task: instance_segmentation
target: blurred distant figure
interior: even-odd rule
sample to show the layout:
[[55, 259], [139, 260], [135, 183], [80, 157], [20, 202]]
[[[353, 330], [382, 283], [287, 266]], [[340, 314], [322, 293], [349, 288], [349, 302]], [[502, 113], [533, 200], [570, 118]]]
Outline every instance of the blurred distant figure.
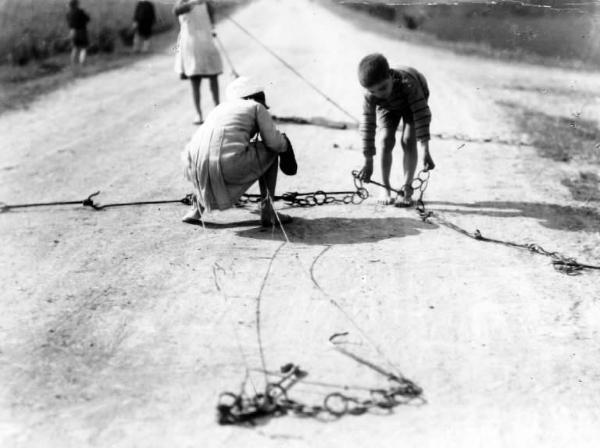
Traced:
[[203, 124], [203, 117], [200, 104], [200, 87], [202, 78], [209, 78], [211, 92], [215, 105], [219, 105], [219, 88], [218, 77], [222, 72], [222, 62], [220, 54], [213, 40], [215, 36], [213, 12], [210, 2], [203, 0], [177, 0], [174, 8], [174, 12], [180, 22], [180, 31], [178, 39], [178, 47], [176, 56], [175, 69], [182, 79], [190, 79], [194, 104], [197, 114], [194, 124]]
[[87, 48], [89, 46], [89, 42], [87, 30], [87, 25], [90, 20], [90, 18], [86, 12], [79, 7], [79, 0], [70, 0], [68, 4], [68, 11], [66, 17], [69, 28], [70, 29], [69, 36], [71, 40], [72, 47], [71, 54], [71, 63], [74, 67], [78, 62], [81, 65], [85, 64]]
[[134, 37], [133, 49], [136, 53], [149, 51], [150, 41], [152, 34], [152, 29], [156, 21], [155, 9], [153, 3], [149, 1], [143, 0], [137, 3], [134, 13], [133, 26], [135, 32]]

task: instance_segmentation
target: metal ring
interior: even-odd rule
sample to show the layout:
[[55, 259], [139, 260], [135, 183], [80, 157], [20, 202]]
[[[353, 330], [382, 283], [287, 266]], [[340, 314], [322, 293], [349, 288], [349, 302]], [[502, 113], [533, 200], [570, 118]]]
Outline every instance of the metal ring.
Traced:
[[313, 206], [317, 205], [314, 196], [307, 196], [305, 199], [306, 206], [312, 207]]
[[[325, 409], [331, 414], [338, 417], [342, 416], [347, 413], [348, 409], [348, 404], [347, 399], [342, 393], [335, 392], [326, 396], [323, 404]], [[336, 409], [335, 404], [330, 401], [335, 399], [339, 399], [342, 404], [343, 402], [343, 407]]]
[[395, 406], [394, 402], [391, 398], [389, 392], [383, 389], [376, 389], [370, 391], [371, 398], [376, 406], [383, 408], [391, 408]]
[[359, 177], [355, 176], [354, 176], [353, 180], [354, 184], [357, 189], [363, 188], [363, 182]]
[[323, 205], [327, 199], [328, 198], [327, 194], [323, 191], [319, 190], [314, 193], [312, 197], [313, 197], [316, 205]]
[[[224, 392], [219, 395], [218, 404], [220, 406], [225, 406], [231, 408], [238, 405], [241, 401], [241, 397], [231, 392]], [[226, 399], [229, 398], [233, 400], [232, 404], [227, 402], [223, 399]]]
[[276, 403], [281, 404], [282, 400], [288, 400], [287, 393], [285, 389], [281, 385], [277, 384], [269, 383], [266, 388], [266, 395]]
[[347, 412], [352, 415], [359, 415], [363, 414], [368, 411], [368, 406], [361, 402], [357, 399], [352, 397], [347, 397], [346, 402], [348, 404], [348, 408]]

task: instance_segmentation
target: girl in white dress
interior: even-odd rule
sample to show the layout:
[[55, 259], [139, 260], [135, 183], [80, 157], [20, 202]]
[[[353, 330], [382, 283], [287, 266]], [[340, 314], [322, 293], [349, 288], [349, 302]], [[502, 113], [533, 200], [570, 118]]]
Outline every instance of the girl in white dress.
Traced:
[[177, 0], [173, 11], [178, 18], [180, 25], [175, 65], [175, 71], [184, 79], [190, 79], [192, 88], [193, 101], [197, 114], [195, 124], [202, 124], [203, 118], [200, 103], [200, 87], [202, 78], [210, 78], [210, 87], [215, 105], [219, 104], [219, 90], [218, 77], [222, 72], [222, 62], [220, 54], [213, 39], [216, 34], [214, 30], [214, 24], [211, 4], [206, 0]]

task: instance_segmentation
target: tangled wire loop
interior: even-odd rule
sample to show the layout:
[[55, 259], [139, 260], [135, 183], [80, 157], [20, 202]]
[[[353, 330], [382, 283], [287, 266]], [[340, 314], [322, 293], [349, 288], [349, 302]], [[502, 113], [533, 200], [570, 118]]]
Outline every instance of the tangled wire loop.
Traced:
[[363, 399], [337, 392], [330, 393], [326, 395], [321, 405], [308, 405], [289, 398], [286, 389], [278, 384], [268, 382], [265, 393], [259, 393], [251, 397], [230, 392], [221, 393], [217, 407], [217, 414], [218, 423], [222, 425], [247, 423], [259, 417], [284, 415], [291, 412], [299, 416], [316, 418], [323, 415], [327, 415], [338, 418], [348, 415], [361, 415], [374, 408], [391, 409], [399, 405], [406, 404], [422, 396], [422, 389], [408, 379], [395, 377], [389, 379], [397, 384], [386, 389], [369, 389], [370, 398]]

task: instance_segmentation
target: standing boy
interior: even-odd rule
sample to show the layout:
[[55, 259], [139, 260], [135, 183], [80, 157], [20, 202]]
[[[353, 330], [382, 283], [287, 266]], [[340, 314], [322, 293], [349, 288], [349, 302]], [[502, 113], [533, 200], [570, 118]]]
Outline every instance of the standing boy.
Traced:
[[360, 61], [358, 69], [359, 82], [366, 90], [363, 105], [363, 115], [360, 127], [365, 163], [360, 173], [363, 180], [369, 181], [373, 172], [373, 157], [376, 153], [375, 142], [376, 124], [380, 126], [381, 161], [382, 179], [386, 189], [379, 202], [383, 204], [391, 204], [395, 202], [390, 190], [390, 174], [392, 162], [392, 151], [396, 142], [395, 134], [402, 120], [401, 144], [403, 151], [404, 180], [402, 189], [404, 193], [402, 200], [396, 200], [396, 206], [403, 207], [411, 206], [413, 190], [411, 186], [416, 170], [419, 149], [424, 157], [424, 170], [432, 170], [435, 166], [429, 151], [431, 112], [428, 105], [429, 91], [427, 83], [423, 75], [414, 68], [404, 67], [390, 69], [387, 59], [382, 54], [369, 54]]

